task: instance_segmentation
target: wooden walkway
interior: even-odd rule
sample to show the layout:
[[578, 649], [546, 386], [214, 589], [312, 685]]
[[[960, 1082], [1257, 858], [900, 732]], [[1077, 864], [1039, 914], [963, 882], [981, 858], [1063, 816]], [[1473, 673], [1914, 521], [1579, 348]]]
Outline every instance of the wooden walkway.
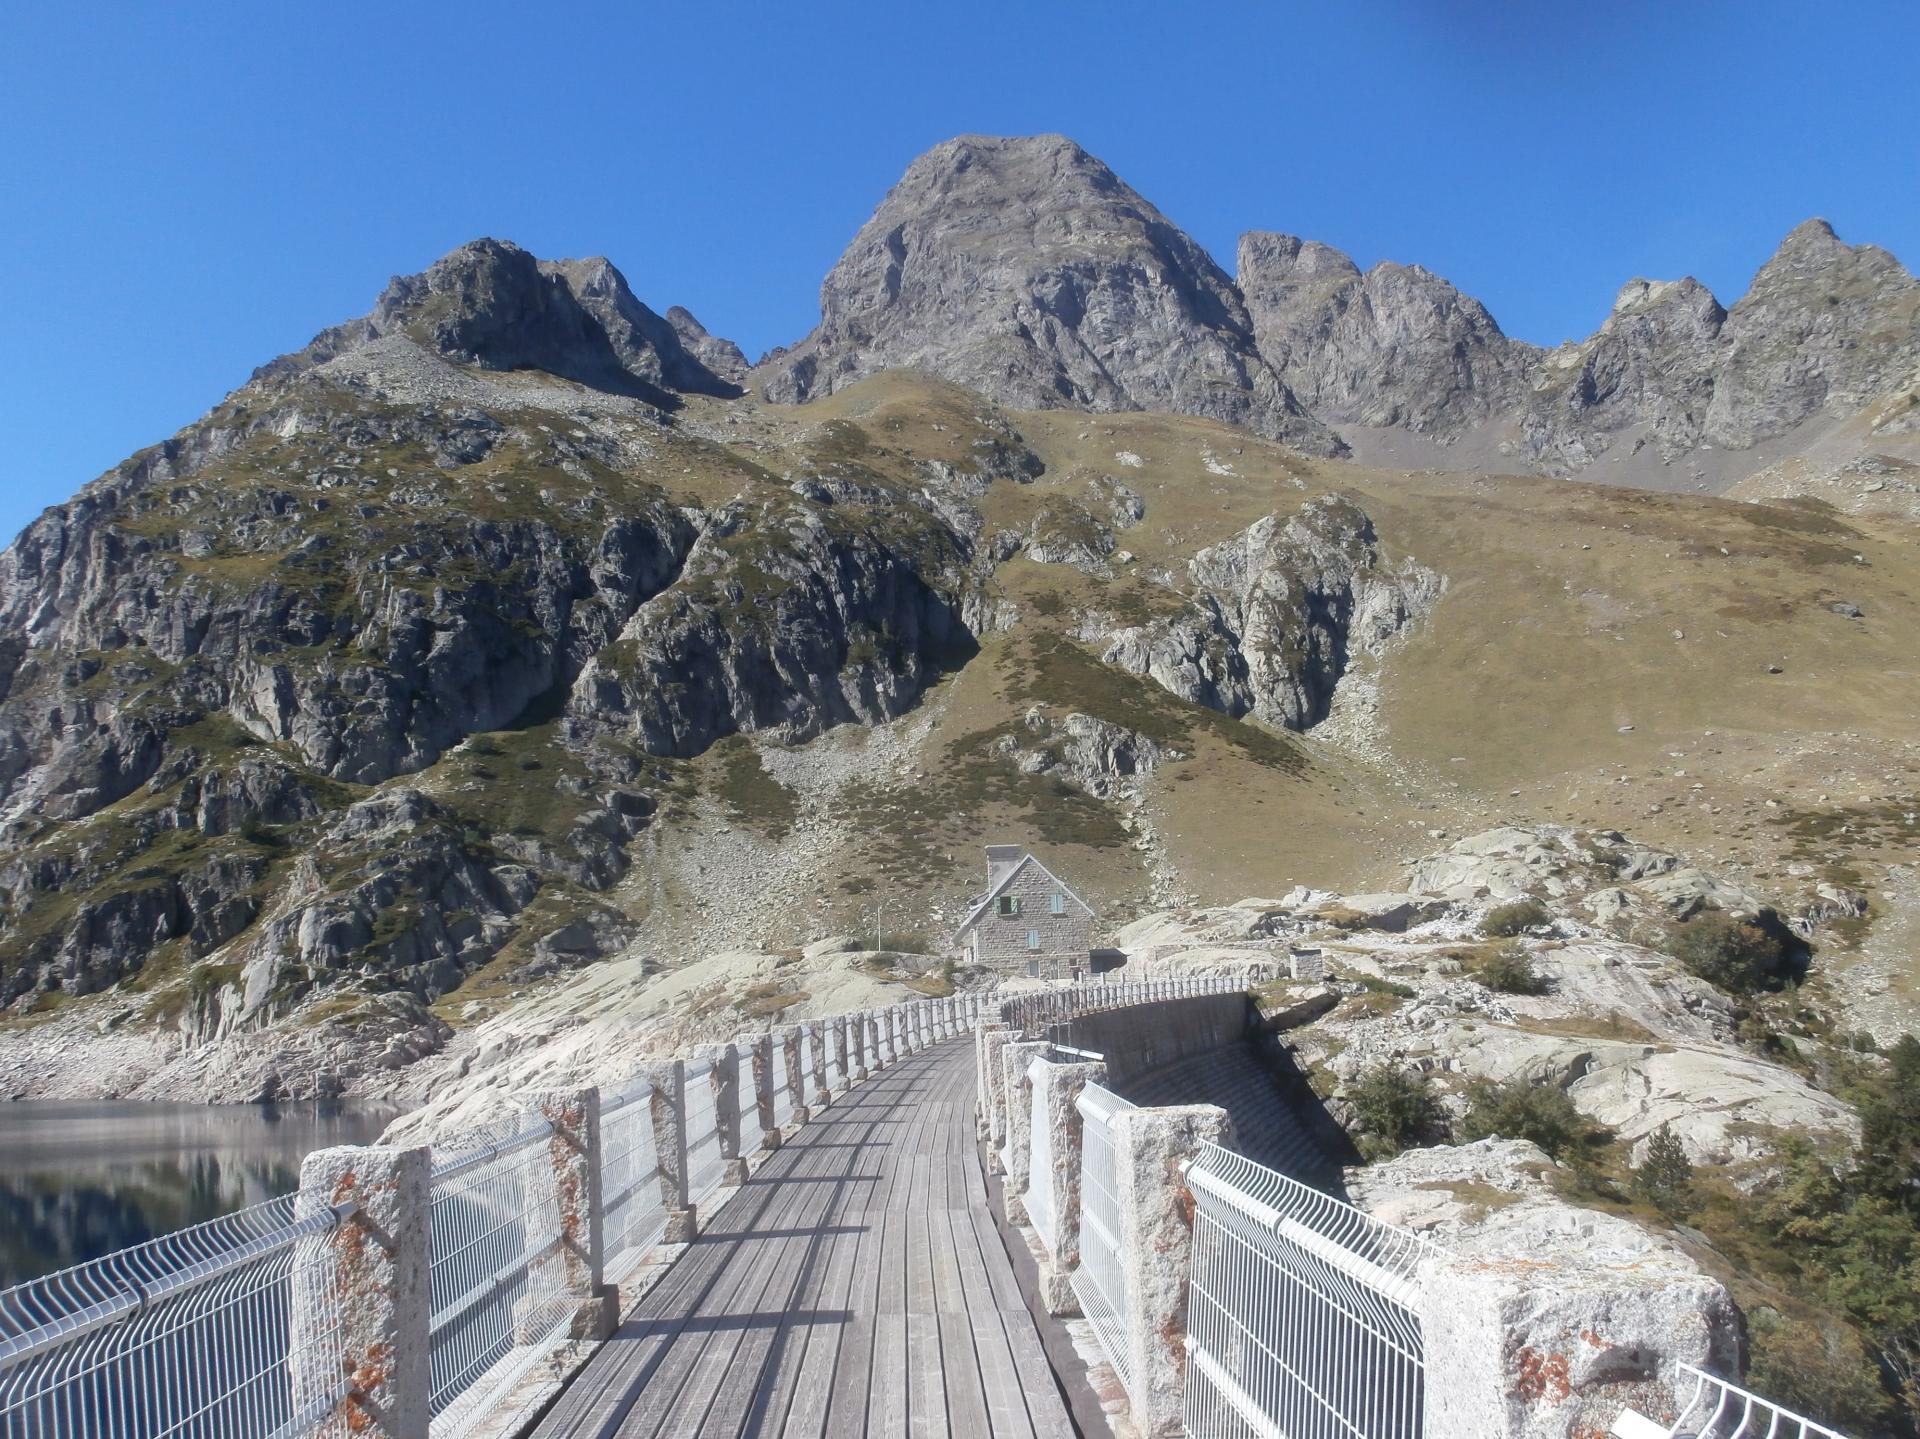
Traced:
[[688, 1439], [694, 1436], [803, 1436], [807, 1439], [974, 1439], [980, 1435], [1070, 1439], [1075, 1433], [988, 1207], [972, 1129], [973, 1045], [957, 1039], [915, 1055], [848, 1091], [796, 1132], [720, 1210], [705, 1219], [705, 1231], [563, 1393], [536, 1432], [536, 1439]]

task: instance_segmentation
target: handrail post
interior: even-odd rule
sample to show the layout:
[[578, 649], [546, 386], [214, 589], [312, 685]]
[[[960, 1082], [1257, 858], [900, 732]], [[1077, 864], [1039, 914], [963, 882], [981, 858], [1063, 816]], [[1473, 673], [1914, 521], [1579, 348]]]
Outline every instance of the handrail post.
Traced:
[[[430, 1150], [419, 1148], [343, 1146], [313, 1151], [303, 1160], [295, 1220], [351, 1203], [355, 1210], [335, 1226], [297, 1241], [293, 1270], [298, 1277], [289, 1330], [289, 1366], [295, 1410], [339, 1390], [343, 1376], [331, 1364], [343, 1355], [346, 1388], [331, 1415], [335, 1428], [374, 1439], [429, 1439], [431, 1308]], [[317, 1331], [336, 1317], [340, 1330], [337, 1346]], [[321, 1285], [331, 1289], [330, 1302], [316, 1302]]]
[[806, 1078], [802, 1061], [801, 1027], [795, 1025], [784, 1025], [773, 1029], [774, 1039], [779, 1048], [782, 1070], [791, 1098], [791, 1124], [805, 1123], [810, 1117], [810, 1111], [806, 1102]]
[[1017, 1040], [1004, 1046], [1001, 1052], [1003, 1099], [1006, 1118], [1006, 1141], [1003, 1159], [1006, 1177], [1005, 1206], [1008, 1222], [1021, 1225], [1030, 1223], [1024, 1200], [1030, 1172], [1032, 1103], [1028, 1066], [1032, 1059], [1046, 1056], [1051, 1046], [1044, 1041]]
[[1054, 1317], [1078, 1316], [1080, 1308], [1069, 1281], [1081, 1258], [1079, 1241], [1083, 1163], [1084, 1121], [1076, 1102], [1087, 1083], [1104, 1084], [1107, 1076], [1106, 1065], [1098, 1061], [1047, 1065], [1043, 1072], [1043, 1088], [1034, 1105], [1045, 1117], [1049, 1132], [1050, 1174], [1030, 1175], [1029, 1186], [1044, 1182], [1051, 1186], [1055, 1236], [1039, 1272], [1040, 1297]]
[[831, 1103], [834, 1091], [830, 1082], [829, 1047], [832, 1026], [824, 1021], [815, 1020], [804, 1023], [809, 1039], [812, 1068], [811, 1082], [813, 1087], [812, 1107], [817, 1109]]
[[667, 1216], [663, 1243], [690, 1243], [698, 1233], [698, 1215], [690, 1193], [689, 1137], [687, 1131], [686, 1062], [681, 1058], [651, 1061], [642, 1066], [642, 1075], [653, 1087], [650, 1101], [663, 1205]]
[[738, 1052], [733, 1042], [703, 1044], [692, 1047], [693, 1058], [710, 1062], [718, 1143], [723, 1165], [721, 1181], [722, 1186], [738, 1186], [748, 1179], [747, 1157], [741, 1151], [740, 1098], [740, 1069]]
[[595, 1086], [537, 1093], [530, 1097], [528, 1117], [545, 1120], [551, 1128], [545, 1146], [536, 1146], [530, 1158], [532, 1193], [553, 1209], [560, 1244], [557, 1250], [537, 1262], [555, 1268], [558, 1288], [573, 1298], [576, 1306], [569, 1337], [579, 1340], [602, 1340], [612, 1333], [617, 1321], [618, 1293], [605, 1282], [604, 1217], [599, 1091]]
[[1124, 1110], [1114, 1118], [1115, 1174], [1120, 1223], [1119, 1252], [1128, 1275], [1125, 1289], [1128, 1312], [1122, 1316], [1133, 1384], [1129, 1395], [1133, 1424], [1141, 1439], [1171, 1439], [1183, 1433], [1182, 1405], [1187, 1357], [1185, 1346], [1188, 1283], [1191, 1269], [1194, 1200], [1184, 1177], [1184, 1165], [1204, 1142], [1231, 1143], [1231, 1120], [1226, 1111], [1212, 1104]]
[[[762, 1137], [762, 1149], [769, 1152], [778, 1149], [783, 1140], [775, 1120], [774, 1098], [775, 1086], [775, 1072], [774, 1036], [767, 1032], [736, 1035], [736, 1042], [749, 1046], [752, 1093]], [[740, 1078], [743, 1084], [749, 1082], [749, 1077], [745, 1073]]]
[[869, 1053], [866, 1041], [866, 1028], [864, 1016], [857, 1012], [843, 1017], [842, 1024], [846, 1042], [847, 1079], [849, 1084], [864, 1082], [869, 1076]]
[[989, 1022], [976, 1031], [977, 1114], [976, 1123], [979, 1136], [987, 1145], [988, 1167], [991, 1172], [1000, 1172], [1002, 1168], [1000, 1153], [1004, 1136], [1004, 1098], [1001, 1080], [1001, 1052], [1007, 1044], [1019, 1037], [1016, 1032], [997, 1022]]

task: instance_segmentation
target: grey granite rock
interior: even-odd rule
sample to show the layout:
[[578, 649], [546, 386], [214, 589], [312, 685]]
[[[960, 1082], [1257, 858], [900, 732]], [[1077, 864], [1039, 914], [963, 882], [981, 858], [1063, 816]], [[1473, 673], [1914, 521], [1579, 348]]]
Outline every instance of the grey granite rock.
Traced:
[[1201, 248], [1097, 159], [1063, 136], [999, 139], [969, 135], [937, 146], [912, 164], [830, 272], [821, 288], [822, 323], [803, 343], [762, 363], [752, 377], [767, 399], [801, 403], [886, 369], [924, 369], [1022, 408], [1151, 409], [1213, 417], [1324, 455], [1341, 452], [1341, 442], [1302, 408], [1256, 351], [1251, 321], [1234, 285]]
[[1524, 390], [1524, 374], [1539, 351], [1506, 336], [1482, 304], [1420, 266], [1380, 263], [1363, 273], [1350, 258], [1328, 246], [1277, 233], [1252, 232], [1240, 240], [1237, 275], [1261, 353], [1307, 408], [1328, 423], [1399, 427], [1444, 439], [1513, 407]]

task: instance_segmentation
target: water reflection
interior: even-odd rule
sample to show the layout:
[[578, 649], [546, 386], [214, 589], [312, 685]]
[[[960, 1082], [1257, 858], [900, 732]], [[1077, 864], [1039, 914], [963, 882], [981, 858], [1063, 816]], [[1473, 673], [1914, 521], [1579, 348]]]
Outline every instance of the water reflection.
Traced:
[[152, 1104], [135, 1102], [24, 1102], [0, 1105], [0, 1286], [7, 1286], [288, 1192], [297, 1186], [300, 1161], [309, 1150], [330, 1145], [371, 1142], [396, 1112], [383, 1106], [330, 1102], [241, 1105]]

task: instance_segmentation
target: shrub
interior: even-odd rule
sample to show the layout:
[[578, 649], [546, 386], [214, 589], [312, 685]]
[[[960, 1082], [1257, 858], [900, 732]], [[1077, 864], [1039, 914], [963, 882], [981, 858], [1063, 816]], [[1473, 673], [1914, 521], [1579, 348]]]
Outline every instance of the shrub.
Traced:
[[877, 949], [888, 953], [925, 955], [932, 952], [926, 937], [916, 932], [886, 932], [877, 935]]
[[1363, 1075], [1345, 1094], [1360, 1136], [1359, 1149], [1369, 1160], [1389, 1157], [1441, 1129], [1441, 1110], [1423, 1075], [1384, 1064]]
[[1498, 947], [1479, 962], [1472, 976], [1486, 987], [1499, 992], [1520, 995], [1537, 995], [1547, 992], [1547, 980], [1536, 971], [1527, 952], [1517, 944], [1509, 943]]
[[1891, 1407], [1881, 1385], [1877, 1368], [1855, 1335], [1843, 1328], [1794, 1321], [1772, 1308], [1758, 1307], [1749, 1313], [1750, 1364], [1748, 1382], [1753, 1390], [1790, 1409], [1863, 1434], [1878, 1432], [1889, 1416]]
[[1632, 1187], [1635, 1193], [1652, 1204], [1667, 1218], [1677, 1222], [1687, 1218], [1698, 1209], [1698, 1198], [1693, 1188], [1694, 1170], [1679, 1138], [1673, 1134], [1670, 1125], [1664, 1123], [1649, 1139], [1645, 1159], [1632, 1171]]
[[1482, 935], [1491, 938], [1513, 938], [1536, 926], [1546, 924], [1551, 916], [1546, 906], [1538, 898], [1526, 897], [1492, 908], [1482, 919], [1480, 927]]
[[1668, 949], [1688, 972], [1734, 994], [1745, 994], [1777, 985], [1791, 973], [1792, 955], [1785, 936], [1761, 923], [1708, 911], [1672, 928]]
[[1518, 1081], [1499, 1086], [1483, 1080], [1469, 1085], [1467, 1112], [1459, 1127], [1462, 1138], [1469, 1140], [1496, 1137], [1530, 1140], [1556, 1160], [1583, 1157], [1587, 1150], [1611, 1139], [1611, 1131], [1581, 1116], [1566, 1093], [1553, 1084]]

